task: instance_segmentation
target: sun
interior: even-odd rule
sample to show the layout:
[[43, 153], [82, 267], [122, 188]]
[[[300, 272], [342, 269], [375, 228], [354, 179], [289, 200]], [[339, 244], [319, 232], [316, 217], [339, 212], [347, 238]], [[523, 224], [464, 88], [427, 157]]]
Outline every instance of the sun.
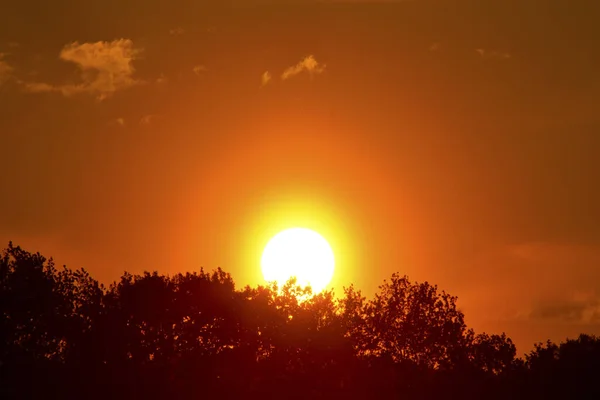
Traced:
[[297, 283], [302, 286], [310, 285], [314, 293], [321, 292], [330, 282], [333, 276], [335, 265], [334, 255], [328, 241], [315, 231], [305, 228], [292, 228], [283, 231], [274, 236], [268, 243], [264, 249], [261, 261], [262, 273], [266, 281], [274, 281], [281, 285], [293, 277], [297, 277]]

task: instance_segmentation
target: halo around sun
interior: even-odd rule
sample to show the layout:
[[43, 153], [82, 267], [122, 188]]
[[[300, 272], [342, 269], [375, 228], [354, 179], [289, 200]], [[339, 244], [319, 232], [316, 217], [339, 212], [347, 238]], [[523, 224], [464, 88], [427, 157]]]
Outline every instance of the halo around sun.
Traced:
[[263, 276], [266, 281], [275, 281], [280, 286], [293, 277], [297, 278], [297, 283], [301, 286], [311, 286], [313, 293], [321, 292], [330, 282], [333, 276], [335, 265], [334, 254], [327, 240], [316, 232], [306, 228], [292, 228], [283, 231], [274, 236], [265, 247], [261, 260], [261, 265]]

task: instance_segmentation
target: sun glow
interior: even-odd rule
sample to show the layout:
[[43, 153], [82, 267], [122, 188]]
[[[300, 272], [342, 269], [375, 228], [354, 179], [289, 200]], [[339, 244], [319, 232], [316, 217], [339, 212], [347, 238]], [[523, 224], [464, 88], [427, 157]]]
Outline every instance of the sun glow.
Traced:
[[333, 276], [335, 264], [334, 254], [328, 242], [320, 235], [314, 231], [304, 228], [292, 228], [283, 231], [274, 236], [267, 244], [262, 255], [261, 264], [263, 274], [265, 281], [274, 281], [281, 285], [293, 277], [297, 277], [297, 283], [302, 286], [310, 285], [314, 294], [322, 291], [330, 282]]

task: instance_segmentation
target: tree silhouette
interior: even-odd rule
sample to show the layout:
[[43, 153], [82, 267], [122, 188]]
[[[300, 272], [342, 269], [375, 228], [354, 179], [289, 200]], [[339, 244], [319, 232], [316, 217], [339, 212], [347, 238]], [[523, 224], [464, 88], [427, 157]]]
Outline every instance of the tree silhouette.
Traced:
[[373, 300], [365, 302], [361, 295], [352, 288], [346, 291], [346, 298], [343, 302], [348, 308], [345, 314], [349, 322], [355, 329], [351, 333], [359, 347], [361, 355], [386, 356], [397, 362], [411, 362], [421, 366], [436, 368], [450, 367], [454, 361], [454, 355], [464, 352], [467, 346], [466, 335], [467, 330], [463, 314], [457, 309], [456, 298], [443, 292], [438, 292], [437, 287], [426, 283], [411, 283], [408, 277], [393, 274], [390, 281], [385, 281]]
[[351, 285], [339, 298], [330, 290], [315, 294], [291, 280], [279, 288], [276, 284], [237, 289], [231, 276], [220, 269], [167, 276], [157, 272], [134, 275], [127, 273], [106, 289], [83, 270], [57, 269], [52, 261], [9, 244], [0, 256], [0, 399], [35, 399], [48, 397], [66, 399], [190, 398], [194, 397], [268, 399], [342, 398], [347, 399], [382, 398], [429, 399], [450, 398], [473, 399], [600, 398], [596, 381], [600, 368], [600, 338], [587, 335], [558, 344], [539, 344], [522, 359], [516, 357], [515, 344], [504, 334], [476, 333], [466, 326], [464, 316], [457, 306], [457, 298], [426, 282], [418, 283], [396, 274], [382, 284], [373, 299], [367, 299]]
[[539, 393], [543, 396], [556, 397], [568, 396], [574, 398], [600, 398], [600, 389], [597, 384], [597, 378], [600, 371], [600, 337], [582, 334], [576, 339], [570, 339], [558, 345], [549, 341], [545, 343], [539, 343], [535, 345], [535, 349], [525, 356], [525, 365], [528, 371], [527, 384], [529, 393]]

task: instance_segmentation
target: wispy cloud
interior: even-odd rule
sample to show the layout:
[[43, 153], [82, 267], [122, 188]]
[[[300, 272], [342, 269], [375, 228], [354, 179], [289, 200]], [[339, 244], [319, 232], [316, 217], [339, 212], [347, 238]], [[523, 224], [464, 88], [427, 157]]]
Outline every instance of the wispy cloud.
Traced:
[[597, 294], [591, 293], [576, 292], [571, 297], [560, 300], [546, 301], [537, 305], [529, 315], [531, 319], [552, 320], [567, 322], [592, 323], [596, 323], [600, 322], [600, 298]]
[[430, 51], [438, 51], [440, 48], [440, 43], [436, 42], [434, 43], [432, 43], [429, 48]]
[[10, 76], [13, 72], [14, 68], [9, 65], [8, 62], [4, 61], [3, 59], [5, 55], [2, 53], [0, 53], [0, 84], [4, 83]]
[[160, 116], [156, 114], [148, 114], [146, 115], [145, 115], [140, 119], [139, 124], [143, 126], [148, 126], [154, 123], [154, 121]]
[[[529, 304], [521, 315], [523, 319], [536, 321], [572, 322], [586, 324], [600, 323], [600, 271], [596, 267], [600, 261], [600, 245], [589, 244], [533, 242], [510, 246], [508, 250], [509, 258], [502, 261], [514, 265], [514, 274], [511, 281], [506, 281], [507, 286], [516, 292], [520, 291], [526, 297], [519, 299], [520, 305]], [[519, 280], [524, 283], [517, 284], [514, 280]], [[524, 285], [520, 290], [516, 285]], [[530, 288], [533, 281], [535, 289]]]
[[26, 91], [32, 93], [41, 93], [46, 92], [59, 91], [59, 89], [55, 86], [46, 83], [36, 82], [21, 82], [25, 90]]
[[133, 77], [135, 70], [132, 63], [142, 51], [133, 47], [133, 42], [128, 39], [120, 39], [111, 42], [105, 41], [90, 43], [81, 43], [76, 42], [66, 45], [59, 54], [61, 60], [74, 63], [81, 72], [81, 82], [77, 84], [70, 84], [54, 85], [46, 83], [24, 83], [25, 90], [32, 92], [58, 92], [68, 96], [84, 93], [95, 95], [100, 101], [111, 96], [117, 91], [126, 89], [142, 82]]
[[124, 127], [126, 124], [126, 122], [124, 118], [123, 117], [119, 117], [109, 120], [107, 123], [108, 126], [115, 127]]
[[185, 31], [182, 27], [177, 27], [170, 29], [169, 32], [170, 35], [182, 35], [186, 32]]
[[194, 74], [199, 75], [202, 73], [207, 71], [207, 68], [203, 65], [195, 65], [192, 70]]
[[491, 50], [492, 51], [481, 48], [475, 49], [475, 50], [482, 58], [495, 59], [508, 59], [512, 57], [511, 53]]
[[168, 82], [168, 78], [163, 74], [161, 72], [161, 75], [156, 79], [156, 83], [159, 84], [164, 84]]
[[[474, 318], [489, 319], [488, 308], [493, 306], [497, 311], [497, 316], [520, 321], [555, 322], [578, 319], [582, 323], [590, 323], [595, 319], [594, 314], [597, 310], [600, 318], [600, 268], [600, 243], [546, 242], [545, 241], [494, 245], [482, 251], [470, 261], [466, 261], [468, 265], [469, 284], [464, 287], [463, 298], [471, 309]], [[487, 281], [485, 287], [474, 283]], [[493, 277], [489, 276], [489, 271], [494, 271]], [[499, 297], [504, 300], [498, 302]]]
[[268, 71], [267, 71], [263, 73], [261, 77], [261, 87], [265, 86], [266, 85], [271, 81], [272, 77], [270, 72]]
[[281, 76], [281, 80], [285, 80], [297, 75], [305, 71], [309, 73], [310, 75], [322, 73], [325, 69], [326, 65], [320, 63], [315, 59], [313, 55], [309, 55], [303, 59], [297, 64], [286, 69]]

